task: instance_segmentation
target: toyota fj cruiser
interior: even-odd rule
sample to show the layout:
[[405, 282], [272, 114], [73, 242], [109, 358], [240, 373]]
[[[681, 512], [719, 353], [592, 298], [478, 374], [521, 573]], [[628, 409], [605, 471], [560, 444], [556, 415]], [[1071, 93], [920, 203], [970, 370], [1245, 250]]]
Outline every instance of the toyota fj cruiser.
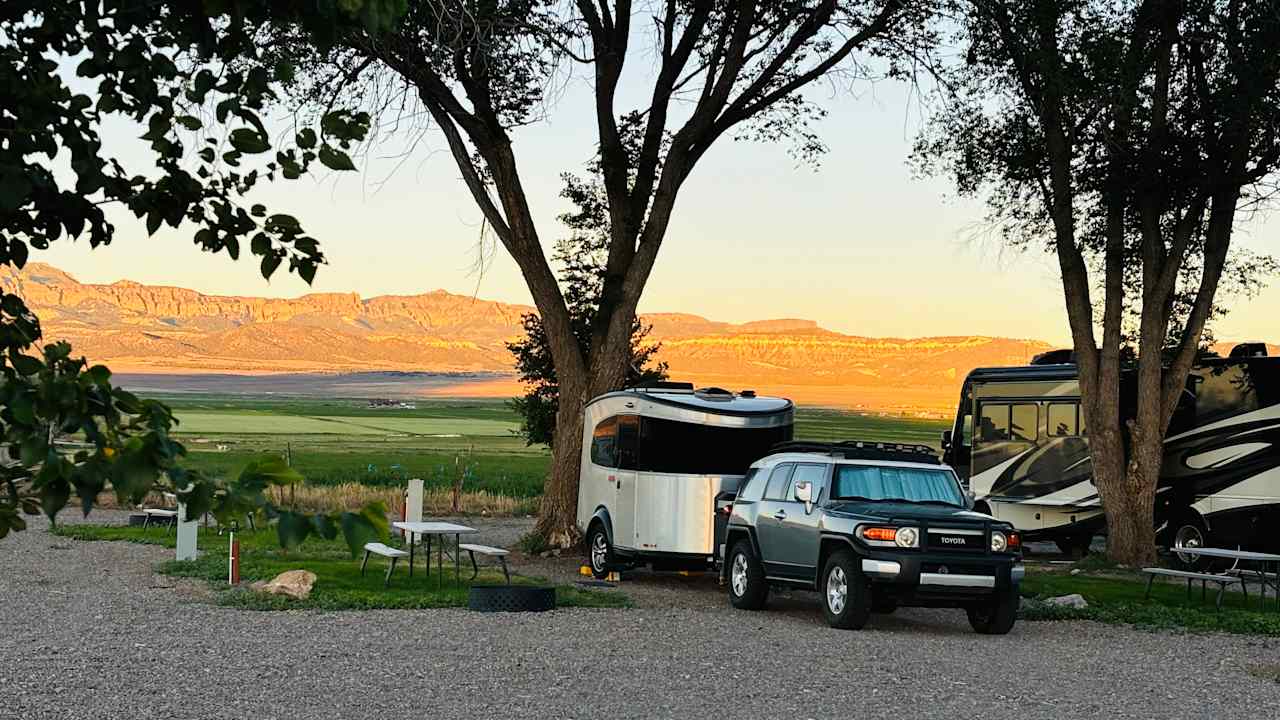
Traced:
[[868, 442], [818, 443], [790, 442], [776, 446], [771, 454], [753, 464], [730, 511], [721, 567], [733, 606], [746, 610], [764, 607], [771, 585], [784, 585], [821, 591], [827, 623], [836, 628], [861, 629], [872, 612], [890, 613], [899, 606], [953, 607], [966, 609], [972, 628], [982, 634], [1006, 634], [1015, 622], [1023, 573], [1020, 537], [1012, 526], [970, 509], [971, 500], [950, 468], [941, 464], [929, 447]]

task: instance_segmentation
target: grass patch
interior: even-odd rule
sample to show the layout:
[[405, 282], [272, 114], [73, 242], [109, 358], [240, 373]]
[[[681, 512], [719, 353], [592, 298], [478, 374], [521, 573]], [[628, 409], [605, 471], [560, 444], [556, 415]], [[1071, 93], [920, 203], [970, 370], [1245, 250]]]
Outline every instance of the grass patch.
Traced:
[[[343, 542], [311, 538], [292, 551], [279, 548], [273, 529], [237, 534], [241, 544], [241, 587], [227, 585], [228, 537], [217, 535], [215, 529], [199, 529], [200, 558], [193, 561], [168, 561], [157, 567], [161, 574], [203, 580], [215, 591], [218, 605], [255, 610], [313, 609], [332, 610], [413, 609], [467, 606], [470, 569], [464, 569], [461, 583], [454, 584], [454, 574], [447, 561], [443, 585], [434, 571], [428, 578], [424, 563], [418, 562], [414, 577], [409, 578], [407, 562], [401, 561], [388, 589], [382, 585], [387, 560], [371, 556], [366, 576], [360, 576], [360, 558], [351, 558]], [[141, 528], [93, 525], [65, 525], [54, 529], [56, 535], [78, 540], [121, 541], [175, 547], [175, 535], [153, 527], [144, 533]], [[312, 571], [317, 577], [310, 599], [300, 601], [253, 592], [246, 585], [257, 580], [268, 580], [285, 571], [298, 569]], [[629, 598], [615, 591], [605, 592], [564, 585], [555, 587], [559, 607], [630, 607]], [[483, 568], [474, 583], [491, 584], [504, 581], [499, 571]], [[540, 578], [512, 575], [513, 584], [544, 584]]]
[[[1025, 620], [1046, 621], [1086, 619], [1113, 624], [1125, 624], [1147, 629], [1248, 634], [1280, 636], [1280, 613], [1270, 600], [1265, 610], [1259, 610], [1257, 592], [1250, 594], [1248, 601], [1239, 593], [1226, 592], [1221, 612], [1214, 605], [1216, 587], [1209, 590], [1205, 601], [1201, 602], [1198, 586], [1188, 600], [1185, 583], [1174, 584], [1156, 581], [1152, 588], [1150, 600], [1144, 599], [1146, 577], [1142, 574], [1114, 572], [1104, 576], [1084, 574], [1073, 575], [1055, 572], [1028, 572], [1022, 586], [1022, 594], [1032, 602], [1024, 602], [1022, 615]], [[1038, 600], [1078, 593], [1085, 598], [1090, 607], [1079, 609], [1044, 605]]]

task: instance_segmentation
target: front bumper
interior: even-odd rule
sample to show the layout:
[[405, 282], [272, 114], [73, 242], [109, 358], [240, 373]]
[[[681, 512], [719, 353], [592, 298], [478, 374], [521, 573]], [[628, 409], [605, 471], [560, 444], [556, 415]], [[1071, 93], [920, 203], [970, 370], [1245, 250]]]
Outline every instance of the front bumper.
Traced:
[[872, 552], [861, 559], [861, 571], [877, 591], [891, 596], [906, 604], [946, 605], [986, 596], [999, 591], [1006, 591], [1020, 584], [1026, 572], [1020, 557], [1010, 555]]

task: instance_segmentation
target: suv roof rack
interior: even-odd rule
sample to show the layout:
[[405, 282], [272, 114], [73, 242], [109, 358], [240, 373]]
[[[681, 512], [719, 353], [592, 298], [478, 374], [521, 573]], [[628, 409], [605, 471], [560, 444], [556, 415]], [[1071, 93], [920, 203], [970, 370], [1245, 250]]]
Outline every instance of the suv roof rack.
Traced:
[[800, 441], [779, 442], [770, 449], [770, 453], [793, 452], [802, 452], [826, 454], [834, 456], [842, 456], [847, 459], [874, 460], [883, 460], [932, 464], [942, 464], [935, 449], [925, 445], [854, 440], [835, 442]]

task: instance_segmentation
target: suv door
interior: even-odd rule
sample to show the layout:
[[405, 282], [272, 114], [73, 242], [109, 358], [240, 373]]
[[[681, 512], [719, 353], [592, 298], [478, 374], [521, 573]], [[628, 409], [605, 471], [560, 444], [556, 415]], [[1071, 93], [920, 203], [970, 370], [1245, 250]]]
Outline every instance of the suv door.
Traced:
[[781, 463], [772, 470], [755, 514], [755, 525], [762, 561], [767, 576], [782, 577], [791, 577], [785, 565], [781, 564], [778, 547], [778, 538], [782, 522], [788, 515], [786, 498], [794, 463]]
[[[826, 464], [805, 463], [796, 465], [787, 487], [787, 501], [783, 506], [785, 515], [774, 532], [772, 544], [777, 564], [787, 569], [788, 576], [812, 582], [816, 579], [820, 544], [818, 524], [820, 514], [818, 504], [827, 485], [831, 466]], [[811, 484], [812, 508], [807, 511], [804, 503], [796, 499], [796, 486], [804, 481]]]

